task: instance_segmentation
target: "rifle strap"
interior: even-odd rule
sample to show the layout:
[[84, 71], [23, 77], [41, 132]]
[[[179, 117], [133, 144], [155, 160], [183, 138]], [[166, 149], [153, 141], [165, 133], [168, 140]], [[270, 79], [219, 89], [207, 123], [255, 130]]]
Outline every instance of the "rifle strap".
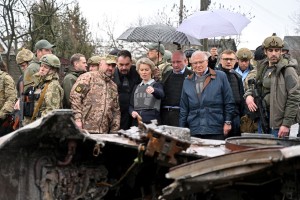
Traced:
[[44, 100], [44, 97], [47, 90], [48, 86], [50, 83], [51, 82], [48, 82], [43, 89], [41, 93], [41, 95], [39, 99], [38, 100], [37, 105], [34, 110], [31, 120], [31, 122], [33, 122], [38, 113], [39, 109], [41, 106]]

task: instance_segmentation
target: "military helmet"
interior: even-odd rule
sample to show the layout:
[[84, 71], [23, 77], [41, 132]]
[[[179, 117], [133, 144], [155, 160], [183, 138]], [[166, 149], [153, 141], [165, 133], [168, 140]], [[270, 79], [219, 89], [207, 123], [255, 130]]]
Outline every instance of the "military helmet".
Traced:
[[237, 58], [240, 60], [249, 60], [253, 58], [253, 53], [247, 48], [242, 48], [238, 50], [236, 54]]
[[267, 37], [264, 41], [262, 45], [265, 49], [270, 48], [283, 48], [284, 44], [282, 39], [280, 37], [276, 36], [276, 33], [273, 33], [273, 35], [269, 37]]
[[289, 50], [289, 46], [284, 40], [284, 47], [281, 49], [286, 51], [289, 52], [290, 48]]
[[88, 65], [99, 65], [101, 58], [101, 57], [96, 55], [91, 57], [90, 57], [87, 62]]
[[24, 48], [20, 51], [19, 51], [16, 57], [16, 61], [18, 65], [24, 63], [24, 62], [28, 62], [32, 60], [33, 59], [34, 55], [30, 50]]
[[54, 68], [58, 68], [59, 69], [61, 64], [59, 58], [53, 54], [47, 54], [43, 56], [42, 56], [40, 60], [41, 63]]

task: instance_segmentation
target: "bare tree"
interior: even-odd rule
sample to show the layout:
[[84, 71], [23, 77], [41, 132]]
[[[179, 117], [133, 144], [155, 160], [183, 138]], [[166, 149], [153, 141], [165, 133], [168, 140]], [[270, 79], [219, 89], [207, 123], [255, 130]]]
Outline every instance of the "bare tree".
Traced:
[[300, 11], [294, 12], [294, 14], [288, 17], [291, 19], [295, 26], [294, 30], [296, 34], [300, 34], [300, 12], [298, 12]]
[[3, 0], [0, 4], [0, 36], [2, 40], [6, 43], [7, 49], [6, 60], [9, 68], [10, 53], [12, 49], [16, 49], [17, 47], [18, 39], [25, 35], [24, 32], [25, 27], [26, 29], [26, 25], [22, 24], [22, 16], [28, 16], [28, 14], [26, 8], [26, 2], [21, 0]]

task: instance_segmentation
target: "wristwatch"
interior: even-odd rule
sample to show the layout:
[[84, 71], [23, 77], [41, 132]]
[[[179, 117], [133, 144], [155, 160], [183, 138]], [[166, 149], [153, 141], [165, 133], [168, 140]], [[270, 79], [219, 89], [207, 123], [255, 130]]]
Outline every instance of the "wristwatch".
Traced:
[[225, 121], [226, 126], [227, 125], [231, 125], [232, 122], [230, 121]]

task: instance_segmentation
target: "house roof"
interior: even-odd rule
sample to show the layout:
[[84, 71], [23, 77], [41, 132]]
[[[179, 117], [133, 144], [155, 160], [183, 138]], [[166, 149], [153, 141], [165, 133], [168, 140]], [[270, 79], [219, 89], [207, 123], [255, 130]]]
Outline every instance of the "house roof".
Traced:
[[289, 48], [289, 52], [293, 58], [295, 58], [298, 62], [299, 64], [300, 62], [300, 36], [285, 36], [284, 39], [285, 43], [287, 44]]

